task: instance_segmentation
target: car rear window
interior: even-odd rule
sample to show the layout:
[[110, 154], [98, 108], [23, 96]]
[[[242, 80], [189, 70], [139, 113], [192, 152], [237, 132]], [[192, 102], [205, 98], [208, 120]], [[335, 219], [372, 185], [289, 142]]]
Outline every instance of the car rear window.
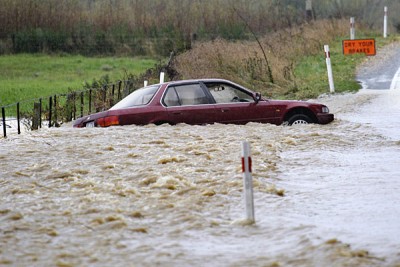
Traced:
[[149, 103], [152, 98], [157, 91], [159, 87], [159, 85], [152, 85], [154, 86], [150, 86], [142, 88], [136, 90], [116, 104], [109, 110], [122, 109], [137, 106], [145, 105]]

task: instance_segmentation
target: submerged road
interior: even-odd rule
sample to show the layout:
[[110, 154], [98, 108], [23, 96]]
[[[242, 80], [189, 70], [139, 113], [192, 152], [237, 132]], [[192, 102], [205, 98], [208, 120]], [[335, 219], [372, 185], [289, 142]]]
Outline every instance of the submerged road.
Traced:
[[361, 68], [357, 77], [363, 86], [363, 90], [360, 91], [361, 94], [375, 94], [374, 99], [372, 104], [364, 106], [357, 112], [360, 114], [364, 114], [364, 116], [348, 116], [348, 119], [353, 121], [372, 125], [380, 132], [392, 138], [400, 139], [398, 127], [398, 123], [400, 119], [400, 101], [399, 97], [400, 91], [400, 43], [395, 43], [385, 48], [387, 51], [377, 60], [375, 60], [373, 64], [367, 64]]
[[370, 61], [373, 61], [373, 64], [368, 64], [368, 62], [360, 68], [357, 76], [357, 80], [361, 82], [363, 89], [369, 89], [380, 90], [393, 89], [400, 88], [400, 43], [393, 43], [384, 48], [384, 52], [381, 56], [379, 50], [377, 56], [380, 59], [376, 60], [371, 56]]

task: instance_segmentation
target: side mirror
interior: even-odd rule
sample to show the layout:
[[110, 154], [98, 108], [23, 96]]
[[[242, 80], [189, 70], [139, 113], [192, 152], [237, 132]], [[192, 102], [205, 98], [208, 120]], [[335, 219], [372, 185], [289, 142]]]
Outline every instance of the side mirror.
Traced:
[[261, 101], [261, 93], [257, 93], [259, 92], [255, 93], [254, 99], [256, 104], [260, 101]]

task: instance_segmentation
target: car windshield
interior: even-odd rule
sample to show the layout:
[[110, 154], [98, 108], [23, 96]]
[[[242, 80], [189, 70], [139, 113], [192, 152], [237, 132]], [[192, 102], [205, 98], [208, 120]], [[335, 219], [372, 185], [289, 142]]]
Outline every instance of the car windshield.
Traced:
[[138, 89], [133, 92], [119, 102], [111, 108], [109, 109], [111, 110], [122, 109], [131, 107], [144, 105], [148, 104], [155, 94], [159, 87], [159, 85], [152, 85], [154, 86], [150, 86]]

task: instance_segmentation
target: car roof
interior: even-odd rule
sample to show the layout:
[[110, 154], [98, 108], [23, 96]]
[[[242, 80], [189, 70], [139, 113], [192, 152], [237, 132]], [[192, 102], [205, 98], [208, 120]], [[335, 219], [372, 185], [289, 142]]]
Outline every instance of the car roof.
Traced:
[[189, 83], [206, 82], [223, 82], [225, 83], [236, 84], [231, 81], [225, 79], [215, 78], [203, 78], [199, 79], [188, 79], [184, 80], [168, 81], [160, 84], [174, 85], [177, 84], [185, 83]]

